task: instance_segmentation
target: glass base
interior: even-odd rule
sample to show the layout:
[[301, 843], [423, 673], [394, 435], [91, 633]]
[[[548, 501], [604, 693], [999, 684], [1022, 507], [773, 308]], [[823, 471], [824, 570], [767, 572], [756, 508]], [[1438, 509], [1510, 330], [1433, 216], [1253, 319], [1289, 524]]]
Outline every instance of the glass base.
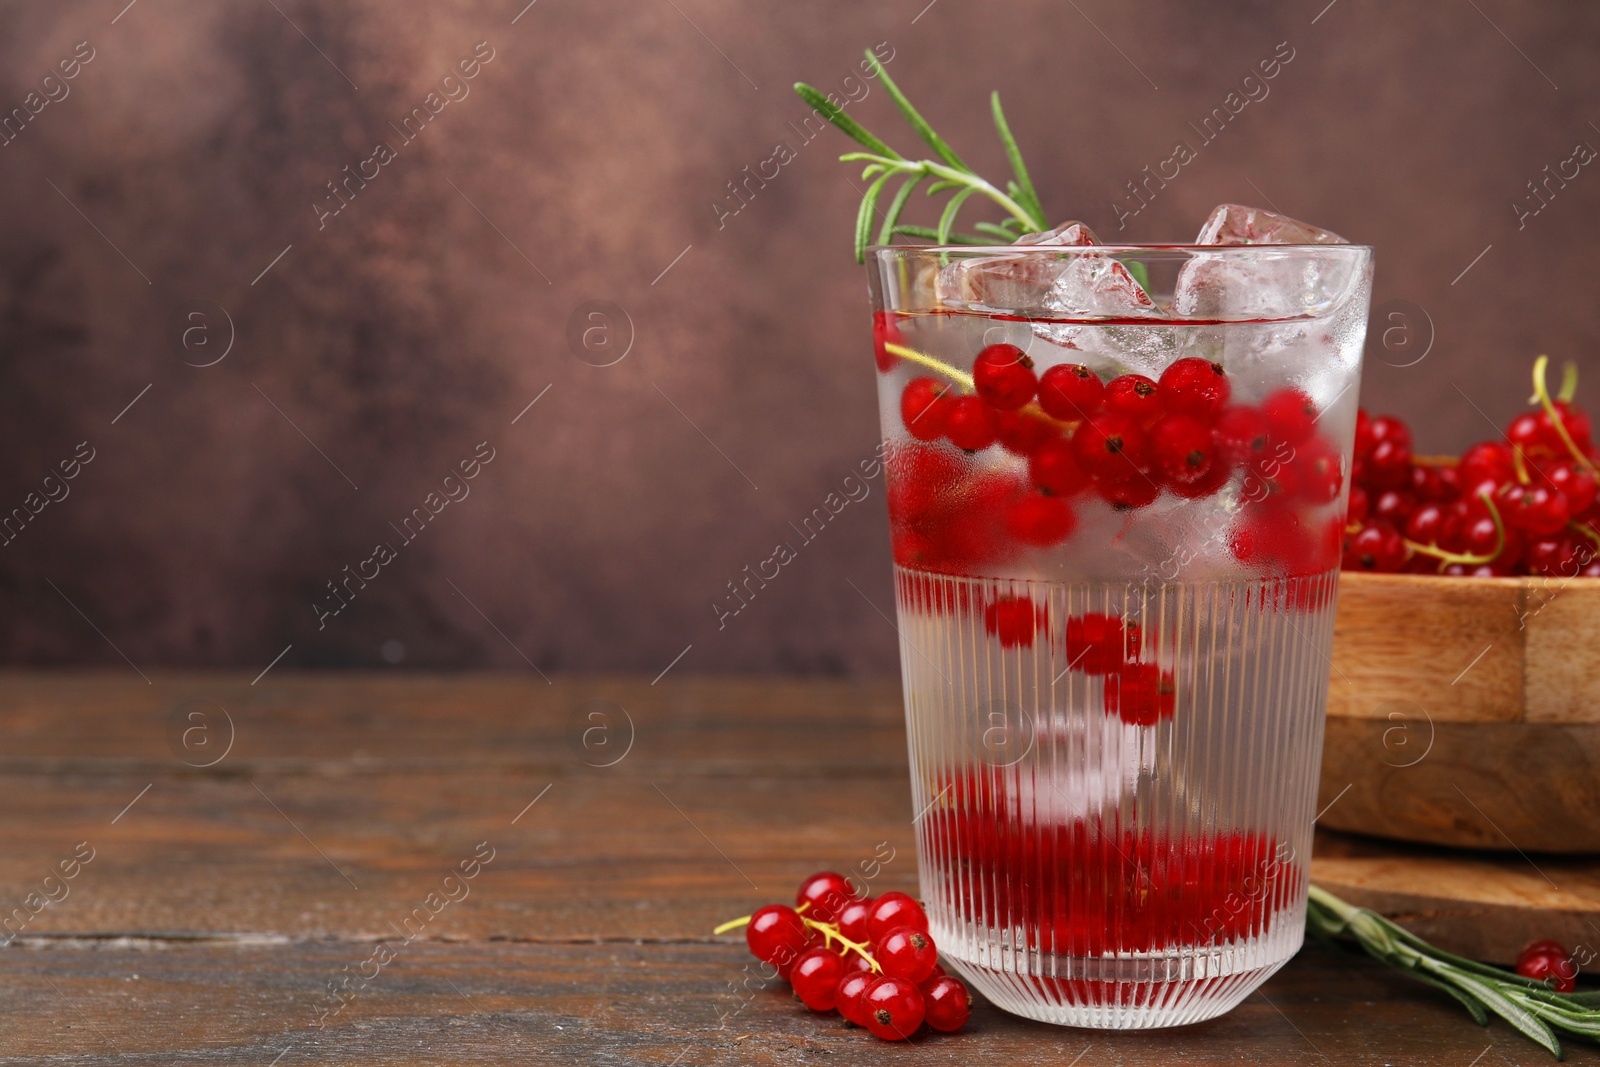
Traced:
[[[1271, 945], [1273, 961], [1260, 963], [1263, 945], [1253, 952], [1186, 953], [1130, 959], [1030, 957], [1021, 969], [964, 959], [946, 949], [944, 957], [961, 977], [998, 1008], [1021, 1017], [1052, 1024], [1097, 1029], [1136, 1030], [1188, 1025], [1214, 1018], [1232, 1010], [1287, 962], [1299, 948], [1300, 937], [1291, 945]], [[1045, 977], [1050, 973], [1084, 977]]]

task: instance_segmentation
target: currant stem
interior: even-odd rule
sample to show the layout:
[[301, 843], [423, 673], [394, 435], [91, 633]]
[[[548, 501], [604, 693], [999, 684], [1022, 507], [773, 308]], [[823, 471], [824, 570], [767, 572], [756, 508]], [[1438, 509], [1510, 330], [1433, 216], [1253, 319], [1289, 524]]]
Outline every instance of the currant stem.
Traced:
[[1531, 483], [1531, 479], [1528, 473], [1524, 454], [1520, 445], [1512, 445], [1512, 463], [1515, 475], [1520, 485], [1527, 485]]
[[1597, 547], [1600, 547], [1600, 534], [1587, 525], [1575, 522], [1569, 522], [1568, 527], [1588, 538], [1595, 543]]
[[[1549, 360], [1547, 355], [1541, 355], [1536, 360], [1533, 370], [1533, 381], [1536, 399], [1546, 413], [1552, 425], [1572, 456], [1595, 476], [1600, 477], [1600, 470], [1577, 446], [1564, 425], [1564, 420], [1555, 408], [1546, 384], [1545, 375]], [[1576, 392], [1576, 366], [1569, 364], [1564, 378], [1561, 395], [1565, 399], [1570, 399], [1568, 391]]]
[[972, 376], [930, 356], [905, 346], [893, 343], [884, 343], [884, 349], [891, 354], [929, 368], [950, 378], [970, 391], [974, 389], [974, 380]]
[[882, 968], [868, 950], [870, 945], [853, 941], [843, 936], [837, 923], [819, 921], [802, 917], [802, 922], [823, 934], [825, 946], [830, 946], [836, 940], [848, 950], [854, 951], [869, 962], [874, 973], [882, 973]]
[[713, 935], [720, 935], [740, 926], [747, 925], [751, 920], [753, 916], [747, 915], [721, 924], [713, 929]]
[[1484, 555], [1448, 552], [1433, 545], [1425, 545], [1405, 539], [1404, 543], [1410, 551], [1441, 560], [1440, 569], [1451, 564], [1474, 566], [1491, 563], [1505, 549], [1505, 526], [1498, 510], [1488, 493], [1479, 493], [1479, 499], [1483, 501], [1496, 528], [1497, 540], [1493, 551]]

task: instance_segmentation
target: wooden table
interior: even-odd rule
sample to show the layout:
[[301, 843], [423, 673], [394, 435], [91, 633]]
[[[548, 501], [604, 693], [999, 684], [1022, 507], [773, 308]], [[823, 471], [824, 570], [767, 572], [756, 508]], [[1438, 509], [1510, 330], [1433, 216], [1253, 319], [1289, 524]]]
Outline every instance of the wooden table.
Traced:
[[[802, 1064], [1179, 1064], [1304, 1063], [1487, 1065], [1549, 1063], [1545, 1054], [1498, 1023], [1480, 1031], [1455, 1006], [1361, 958], [1311, 947], [1229, 1016], [1186, 1029], [1120, 1035], [1035, 1025], [979, 1004], [967, 1032], [893, 1047], [808, 1012], [779, 990], [746, 990], [742, 938], [710, 936], [714, 923], [786, 894], [812, 868], [850, 868], [888, 855], [874, 888], [915, 888], [914, 842], [897, 685], [753, 680], [528, 679], [514, 676], [272, 675], [253, 686], [240, 676], [14, 675], [0, 676], [0, 902], [18, 932], [0, 959], [0, 1064]], [[1570, 1042], [1569, 1060], [1600, 1063], [1594, 1049]], [[350, 975], [343, 1003], [328, 988]]]

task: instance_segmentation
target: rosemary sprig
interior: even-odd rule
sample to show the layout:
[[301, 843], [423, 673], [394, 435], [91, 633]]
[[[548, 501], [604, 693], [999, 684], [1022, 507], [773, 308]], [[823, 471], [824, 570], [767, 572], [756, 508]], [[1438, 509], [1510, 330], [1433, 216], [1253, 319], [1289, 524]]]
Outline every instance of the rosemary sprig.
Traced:
[[[1048, 230], [1049, 224], [1003, 112], [997, 92], [991, 94], [992, 116], [1014, 174], [1003, 190], [987, 181], [970, 168], [915, 109], [869, 49], [865, 55], [873, 73], [907, 121], [938, 159], [908, 159], [853, 119], [818, 90], [804, 83], [796, 83], [795, 92], [838, 128], [868, 150], [843, 154], [840, 160], [866, 163], [861, 180], [870, 181], [858, 211], [855, 242], [856, 260], [862, 262], [873, 233], [873, 216], [886, 185], [895, 178], [902, 180], [876, 232], [878, 244], [889, 244], [897, 234], [945, 244], [975, 244], [1010, 243], [1027, 232]], [[913, 191], [927, 179], [934, 179], [924, 190], [928, 196], [951, 191], [936, 228], [907, 225], [899, 221]], [[978, 222], [974, 227], [986, 237], [955, 232], [960, 210], [973, 195], [982, 195], [1004, 209], [1010, 216], [1001, 223]]]
[[1493, 966], [1442, 951], [1375, 912], [1351, 905], [1316, 885], [1310, 886], [1307, 919], [1307, 931], [1323, 940], [1352, 939], [1371, 956], [1406, 975], [1438, 989], [1457, 1000], [1479, 1025], [1487, 1025], [1489, 1013], [1498, 1015], [1559, 1059], [1563, 1056], [1556, 1029], [1600, 1041], [1600, 993], [1560, 994], [1544, 983]]

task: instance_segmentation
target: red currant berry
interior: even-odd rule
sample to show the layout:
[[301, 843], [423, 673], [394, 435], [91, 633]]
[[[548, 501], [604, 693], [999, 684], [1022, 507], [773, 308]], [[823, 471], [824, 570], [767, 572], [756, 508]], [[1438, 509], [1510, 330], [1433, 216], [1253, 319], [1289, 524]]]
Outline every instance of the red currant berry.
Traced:
[[1553, 941], [1542, 941], [1531, 944], [1519, 954], [1516, 964], [1516, 972], [1524, 977], [1549, 983], [1557, 992], [1567, 993], [1574, 992], [1577, 969], [1563, 946]]
[[1030, 457], [1043, 447], [1062, 440], [1058, 427], [1048, 419], [1027, 411], [997, 411], [992, 414], [998, 442], [1007, 450], [1018, 456]]
[[868, 921], [868, 933], [872, 942], [877, 943], [889, 932], [900, 927], [909, 927], [923, 931], [928, 930], [928, 920], [919, 903], [907, 894], [892, 890], [879, 896]]
[[1303, 575], [1321, 572], [1334, 566], [1334, 562], [1325, 559], [1321, 544], [1295, 510], [1273, 503], [1263, 507], [1251, 509], [1231, 532], [1229, 546], [1236, 559], [1269, 574]]
[[1272, 440], [1297, 445], [1311, 435], [1320, 412], [1311, 397], [1303, 391], [1293, 388], [1282, 388], [1269, 394], [1262, 402], [1262, 411], [1266, 419]]
[[872, 974], [876, 977], [876, 973], [873, 970], [873, 963], [871, 959], [856, 952], [851, 952], [843, 957], [845, 972], [857, 971]]
[[830, 949], [819, 947], [808, 950], [799, 957], [791, 969], [789, 979], [796, 995], [810, 1010], [822, 1012], [833, 1010], [836, 1006], [836, 993], [846, 970], [839, 953]]
[[1038, 386], [1031, 359], [1017, 346], [998, 342], [984, 348], [975, 359], [972, 371], [976, 393], [985, 401], [997, 409], [1011, 411], [1021, 408], [1033, 399]]
[[1404, 536], [1411, 541], [1426, 545], [1440, 545], [1444, 540], [1447, 515], [1445, 507], [1438, 504], [1430, 503], [1418, 506], [1409, 516], [1404, 523]]
[[1163, 672], [1158, 664], [1150, 663], [1129, 663], [1123, 665], [1118, 673], [1108, 678], [1105, 689], [1106, 712], [1118, 715], [1125, 724], [1145, 727], [1154, 726], [1162, 719], [1171, 718], [1175, 712], [1176, 686], [1172, 672]]
[[1156, 382], [1142, 375], [1128, 374], [1113, 379], [1107, 384], [1104, 399], [1104, 406], [1107, 411], [1123, 416], [1143, 428], [1149, 428], [1164, 412], [1163, 399]]
[[1570, 512], [1574, 515], [1587, 511], [1595, 501], [1597, 493], [1597, 483], [1594, 475], [1574, 462], [1564, 461], [1550, 467], [1545, 473], [1550, 485], [1566, 497]]
[[1457, 469], [1462, 486], [1473, 486], [1485, 481], [1504, 483], [1514, 480], [1514, 468], [1510, 449], [1502, 442], [1481, 442], [1470, 447], [1461, 456]]
[[1035, 493], [1028, 493], [1012, 503], [1005, 513], [1006, 529], [1015, 540], [1033, 547], [1050, 547], [1068, 538], [1076, 527], [1076, 516], [1069, 504], [1062, 498]]
[[1155, 465], [1170, 485], [1187, 487], [1208, 480], [1217, 461], [1216, 450], [1210, 429], [1198, 419], [1189, 415], [1173, 414], [1160, 419], [1150, 430], [1150, 449]]
[[1219, 415], [1215, 428], [1216, 439], [1223, 456], [1233, 465], [1247, 465], [1266, 453], [1269, 433], [1266, 418], [1258, 409], [1241, 405], [1226, 406]]
[[997, 439], [997, 430], [993, 411], [976, 396], [961, 396], [951, 402], [946, 419], [945, 434], [955, 446], [969, 452], [977, 452], [994, 444]]
[[784, 905], [768, 905], [756, 910], [746, 928], [746, 940], [751, 953], [762, 961], [783, 968], [791, 965], [808, 944], [809, 931], [795, 910]]
[[1364, 409], [1358, 409], [1354, 443], [1354, 457], [1361, 460], [1367, 456], [1375, 442], [1371, 427], [1371, 420], [1367, 413]]
[[944, 435], [949, 410], [953, 402], [948, 395], [949, 386], [929, 377], [919, 377], [908, 382], [901, 396], [901, 418], [909, 434], [918, 440], [931, 443]]
[[1394, 439], [1379, 439], [1366, 459], [1367, 481], [1371, 487], [1382, 489], [1399, 489], [1408, 485], [1411, 477], [1412, 455], [1409, 445]]
[[863, 1027], [867, 1026], [866, 993], [879, 980], [879, 976], [871, 971], [848, 970], [841, 979], [835, 993], [835, 1005], [840, 1014], [850, 1022]]
[[1539, 414], [1528, 412], [1515, 417], [1507, 428], [1506, 436], [1513, 446], [1520, 447], [1525, 453], [1537, 449], [1542, 450], [1548, 447], [1546, 443], [1546, 428], [1540, 424]]
[[[1588, 416], [1569, 402], [1557, 400], [1553, 405], [1562, 426], [1579, 450], [1586, 451], [1592, 446], [1592, 426]], [[1539, 418], [1547, 445], [1559, 454], [1569, 451], [1555, 427], [1555, 423], [1548, 412], [1541, 412]]]
[[1159, 386], [1167, 413], [1186, 415], [1208, 424], [1214, 421], [1227, 403], [1232, 390], [1222, 364], [1195, 357], [1184, 357], [1169, 365], [1159, 378]]
[[1344, 569], [1384, 573], [1398, 572], [1406, 563], [1407, 553], [1402, 536], [1392, 527], [1379, 521], [1373, 521], [1364, 525], [1352, 539], [1345, 555]]
[[1584, 548], [1576, 536], [1566, 530], [1551, 536], [1535, 537], [1528, 542], [1523, 554], [1523, 562], [1528, 573], [1549, 577], [1569, 578], [1577, 576], [1589, 560], [1583, 557]]
[[1337, 499], [1344, 486], [1344, 472], [1340, 456], [1324, 438], [1314, 437], [1300, 446], [1288, 469], [1294, 473], [1292, 489], [1285, 480], [1285, 489], [1296, 499], [1319, 505], [1331, 503]]
[[866, 1028], [882, 1040], [906, 1040], [912, 1037], [925, 1019], [925, 1004], [923, 996], [914, 984], [899, 978], [885, 977], [872, 984], [865, 997]]
[[1071, 497], [1089, 486], [1089, 475], [1080, 467], [1070, 443], [1064, 439], [1056, 439], [1042, 446], [1029, 457], [1029, 474], [1034, 484], [1046, 493], [1063, 497]]
[[929, 977], [937, 965], [937, 950], [930, 935], [913, 927], [900, 927], [891, 931], [875, 944], [874, 955], [885, 975], [906, 980], [918, 985]]
[[894, 320], [891, 312], [876, 310], [873, 314], [873, 332], [876, 364], [880, 373], [888, 373], [899, 359], [887, 351], [885, 344], [904, 345], [904, 338]]
[[[1484, 556], [1495, 552], [1500, 535], [1491, 517], [1486, 514], [1478, 514], [1468, 520], [1462, 535], [1462, 551], [1475, 556]], [[1525, 551], [1525, 536], [1514, 527], [1506, 526], [1504, 530], [1504, 545], [1487, 566], [1497, 574], [1511, 574]]]
[[943, 1032], [954, 1032], [960, 1030], [967, 1022], [971, 1013], [972, 997], [966, 986], [957, 977], [942, 975], [927, 982], [921, 987], [925, 1002], [925, 1019], [930, 1028]]
[[1090, 674], [1112, 674], [1120, 670], [1125, 661], [1136, 659], [1142, 650], [1142, 633], [1137, 623], [1125, 623], [1122, 618], [1098, 613], [1088, 613], [1067, 619], [1065, 626], [1065, 648], [1068, 667]]
[[796, 908], [809, 904], [805, 916], [819, 922], [833, 922], [855, 896], [847, 879], [836, 872], [826, 871], [811, 875], [801, 885], [796, 896]]
[[1065, 421], [1076, 421], [1089, 418], [1101, 411], [1105, 389], [1104, 383], [1093, 371], [1082, 365], [1064, 364], [1048, 368], [1042, 376], [1038, 388], [1038, 397], [1041, 408], [1051, 417]]
[[1038, 627], [1047, 626], [1048, 616], [1045, 608], [1036, 606], [1030, 598], [1017, 596], [1002, 596], [987, 605], [984, 612], [985, 629], [987, 633], [998, 638], [1002, 648], [1021, 647], [1032, 648]]
[[1417, 506], [1417, 501], [1408, 493], [1395, 490], [1385, 490], [1378, 495], [1372, 505], [1372, 514], [1377, 518], [1381, 519], [1398, 528], [1404, 527]]
[[1233, 472], [1226, 462], [1217, 456], [1211, 464], [1207, 473], [1195, 481], [1185, 485], [1169, 484], [1168, 488], [1176, 495], [1188, 499], [1200, 499], [1216, 493], [1231, 480]]
[[839, 913], [837, 919], [841, 934], [846, 938], [857, 943], [863, 943], [869, 940], [867, 924], [872, 907], [876, 902], [876, 898], [867, 897], [849, 901]]
[[1367, 491], [1362, 486], [1356, 485], [1351, 488], [1349, 496], [1346, 517], [1347, 523], [1360, 523], [1365, 521], [1369, 513], [1369, 499]]
[[1534, 484], [1525, 486], [1512, 484], [1502, 487], [1495, 500], [1506, 522], [1513, 527], [1533, 535], [1552, 535], [1565, 528], [1570, 518], [1570, 510], [1564, 494], [1542, 485]]
[[1379, 442], [1388, 441], [1403, 445], [1409, 454], [1413, 444], [1412, 436], [1409, 428], [1405, 422], [1396, 416], [1384, 415], [1370, 421], [1370, 429], [1375, 447]]
[[1079, 426], [1072, 436], [1073, 453], [1082, 469], [1094, 478], [1117, 481], [1136, 476], [1143, 477], [1149, 473], [1148, 438], [1136, 422], [1126, 417], [1109, 412], [1091, 419]]

